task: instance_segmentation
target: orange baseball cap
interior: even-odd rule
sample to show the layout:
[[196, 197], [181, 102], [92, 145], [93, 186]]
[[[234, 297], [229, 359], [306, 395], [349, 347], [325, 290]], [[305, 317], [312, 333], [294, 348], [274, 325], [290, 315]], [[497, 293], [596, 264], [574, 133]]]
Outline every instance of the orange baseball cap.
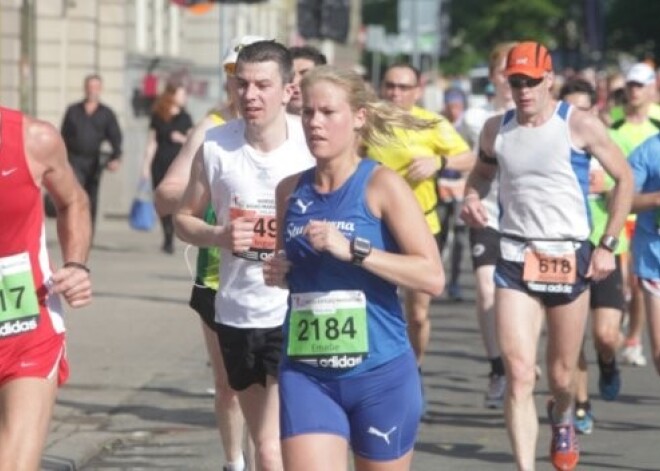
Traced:
[[539, 43], [532, 41], [526, 41], [518, 44], [509, 51], [504, 72], [505, 76], [509, 76], [519, 74], [534, 78], [541, 78], [547, 72], [552, 71], [552, 59], [546, 47]]

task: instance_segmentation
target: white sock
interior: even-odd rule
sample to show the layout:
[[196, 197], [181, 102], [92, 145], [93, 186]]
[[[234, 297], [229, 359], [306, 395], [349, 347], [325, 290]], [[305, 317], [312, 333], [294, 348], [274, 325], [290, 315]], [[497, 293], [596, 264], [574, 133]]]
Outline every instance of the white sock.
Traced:
[[245, 471], [245, 463], [244, 459], [242, 455], [240, 455], [238, 459], [236, 461], [232, 462], [227, 462], [227, 463], [224, 468], [227, 471]]

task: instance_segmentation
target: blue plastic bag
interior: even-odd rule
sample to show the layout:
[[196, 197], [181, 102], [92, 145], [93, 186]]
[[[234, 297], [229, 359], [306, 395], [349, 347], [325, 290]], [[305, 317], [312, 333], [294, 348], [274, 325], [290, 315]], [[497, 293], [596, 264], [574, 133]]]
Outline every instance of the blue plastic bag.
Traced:
[[153, 229], [156, 221], [156, 215], [151, 192], [151, 186], [149, 181], [145, 179], [141, 179], [138, 186], [137, 194], [132, 203], [130, 212], [129, 221], [130, 227], [135, 230], [144, 231], [149, 231]]

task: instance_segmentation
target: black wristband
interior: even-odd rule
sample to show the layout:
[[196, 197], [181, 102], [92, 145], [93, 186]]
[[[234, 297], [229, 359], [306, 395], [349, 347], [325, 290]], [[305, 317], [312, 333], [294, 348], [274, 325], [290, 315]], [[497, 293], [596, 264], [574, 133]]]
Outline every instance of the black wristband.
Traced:
[[486, 164], [491, 165], [498, 165], [498, 163], [497, 158], [491, 156], [487, 154], [484, 150], [480, 148], [479, 151], [478, 156], [479, 160]]
[[85, 264], [77, 262], [71, 261], [64, 263], [63, 266], [65, 268], [77, 268], [82, 270], [89, 274], [91, 271]]

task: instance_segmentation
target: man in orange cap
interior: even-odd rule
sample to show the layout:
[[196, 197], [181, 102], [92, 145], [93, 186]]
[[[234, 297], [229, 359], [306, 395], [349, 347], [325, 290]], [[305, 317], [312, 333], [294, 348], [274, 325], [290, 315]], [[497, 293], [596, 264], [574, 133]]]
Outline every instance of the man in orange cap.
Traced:
[[[551, 93], [554, 79], [550, 54], [544, 46], [535, 42], [522, 42], [511, 49], [507, 57], [505, 73], [511, 87], [515, 108], [488, 120], [481, 133], [479, 159], [467, 182], [463, 216], [472, 227], [484, 227], [489, 220], [481, 201], [497, 171], [499, 184], [501, 251], [495, 270], [497, 335], [507, 376], [507, 392], [505, 400], [505, 418], [518, 470], [534, 470], [538, 424], [533, 395], [537, 347], [544, 314], [548, 333], [547, 359], [549, 383], [552, 396], [548, 404], [548, 413], [552, 427], [551, 460], [557, 470], [571, 470], [577, 466], [579, 454], [573, 423], [574, 379], [588, 311], [590, 278], [599, 281], [615, 269], [614, 252], [619, 234], [631, 205], [633, 185], [631, 172], [622, 154], [608, 136], [607, 130], [597, 117], [554, 100]], [[588, 211], [589, 155], [596, 158], [615, 181], [607, 224], [599, 245], [594, 248], [588, 241], [591, 230]]]

